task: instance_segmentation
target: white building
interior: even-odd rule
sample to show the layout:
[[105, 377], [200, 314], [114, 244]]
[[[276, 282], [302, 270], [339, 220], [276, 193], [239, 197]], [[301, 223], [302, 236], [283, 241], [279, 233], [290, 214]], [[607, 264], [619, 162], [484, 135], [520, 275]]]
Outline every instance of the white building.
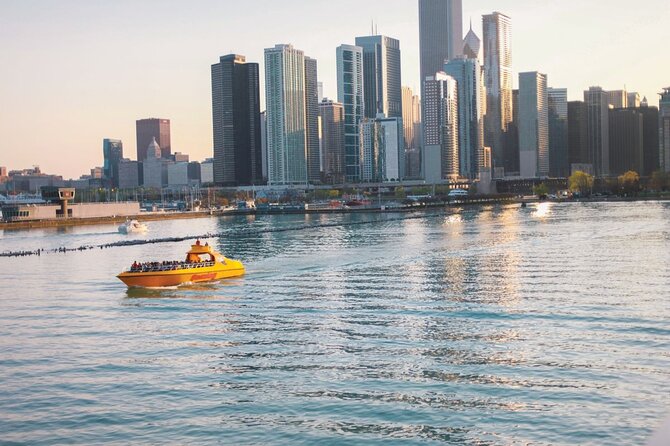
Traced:
[[519, 74], [519, 129], [520, 169], [521, 177], [530, 178], [545, 177], [549, 175], [549, 137], [547, 75], [536, 72], [528, 72]]
[[155, 188], [159, 189], [168, 184], [168, 166], [171, 162], [162, 158], [161, 150], [154, 137], [147, 150], [147, 157], [143, 163], [143, 184], [145, 188]]
[[214, 183], [214, 160], [210, 158], [201, 163], [200, 166], [201, 184], [205, 185], [206, 184], [210, 184]]
[[401, 118], [387, 118], [380, 114], [374, 119], [364, 119], [359, 125], [361, 181], [372, 182], [386, 182], [399, 181], [404, 178], [404, 138]]
[[278, 45], [265, 50], [266, 99], [267, 115], [267, 140], [269, 185], [307, 184], [307, 173], [306, 144], [305, 59], [303, 51], [295, 49], [292, 45]]
[[423, 118], [424, 128], [424, 172], [425, 180], [429, 183], [436, 183], [443, 179], [458, 178], [460, 173], [459, 156], [458, 86], [455, 79], [443, 72], [439, 72], [432, 76], [427, 77], [424, 81], [424, 114]]

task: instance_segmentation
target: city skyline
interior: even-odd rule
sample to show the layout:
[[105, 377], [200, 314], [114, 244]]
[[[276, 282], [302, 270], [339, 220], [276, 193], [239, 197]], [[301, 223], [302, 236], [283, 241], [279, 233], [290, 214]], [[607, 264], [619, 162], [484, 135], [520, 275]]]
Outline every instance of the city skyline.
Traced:
[[[44, 171], [75, 178], [102, 163], [102, 139], [121, 139], [128, 154], [135, 153], [135, 120], [155, 116], [172, 120], [172, 150], [189, 153], [195, 161], [212, 157], [210, 62], [227, 53], [245, 54], [249, 62], [259, 63], [263, 72], [263, 49], [279, 43], [291, 43], [317, 60], [325, 96], [336, 99], [335, 47], [371, 33], [371, 20], [376, 21], [378, 33], [401, 40], [403, 84], [419, 91], [418, 7], [416, 1], [374, 1], [362, 5], [346, 0], [331, 7], [290, 2], [251, 1], [239, 6], [231, 18], [228, 2], [198, 1], [188, 7], [177, 4], [158, 12], [164, 32], [155, 32], [145, 18], [156, 15], [155, 1], [138, 3], [122, 0], [109, 5], [78, 1], [29, 0], [0, 6], [0, 49], [10, 62], [0, 75], [0, 131], [4, 136], [0, 143], [1, 165], [18, 170], [38, 163]], [[623, 1], [609, 2], [607, 11], [596, 5], [568, 1], [558, 5], [541, 5], [525, 0], [500, 8], [494, 1], [463, 1], [463, 32], [467, 32], [471, 18], [474, 30], [481, 39], [481, 16], [497, 10], [512, 18], [513, 73], [537, 70], [549, 74], [551, 87], [567, 87], [570, 100], [582, 99], [583, 91], [596, 84], [606, 90], [629, 89], [647, 97], [651, 105], [659, 103], [657, 94], [667, 83], [668, 62], [657, 56], [657, 45], [648, 44], [666, 38], [661, 19], [670, 9], [666, 1], [652, 0], [631, 11]], [[305, 17], [314, 19], [313, 25], [305, 25]], [[570, 24], [570, 33], [565, 33], [565, 24]], [[113, 30], [124, 29], [123, 37]]]

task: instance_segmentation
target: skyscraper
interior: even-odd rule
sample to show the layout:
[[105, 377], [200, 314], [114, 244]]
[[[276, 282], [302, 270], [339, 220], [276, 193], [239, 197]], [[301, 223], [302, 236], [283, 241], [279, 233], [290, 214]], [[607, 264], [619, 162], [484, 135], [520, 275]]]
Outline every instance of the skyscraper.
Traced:
[[323, 168], [323, 177], [325, 182], [329, 184], [340, 184], [345, 181], [344, 156], [344, 125], [345, 119], [344, 108], [341, 103], [325, 99], [319, 103], [320, 121], [320, 144]]
[[631, 108], [617, 108], [609, 110], [609, 137], [610, 145], [609, 150], [610, 170], [610, 174], [614, 176], [619, 176], [630, 170], [641, 173], [643, 168], [643, 116], [637, 109]]
[[404, 175], [404, 144], [401, 118], [386, 118], [380, 113], [378, 117], [374, 119], [365, 118], [359, 125], [360, 135], [360, 152], [361, 180], [367, 182], [379, 182], [400, 181]]
[[[655, 171], [659, 170], [660, 165], [659, 148], [659, 111], [657, 107], [650, 107], [646, 105], [635, 109], [643, 115], [643, 168], [640, 174], [646, 176], [651, 176]], [[632, 107], [629, 99], [629, 108]]]
[[270, 185], [306, 184], [308, 180], [307, 170], [306, 145], [305, 57], [303, 51], [295, 49], [292, 45], [280, 44], [265, 50], [265, 62], [267, 121], [268, 172]]
[[365, 117], [363, 69], [363, 49], [357, 46], [347, 45], [341, 45], [337, 50], [337, 62], [338, 102], [343, 103], [345, 120], [344, 127], [345, 136], [344, 147], [344, 163], [346, 182], [355, 182], [360, 180], [360, 162], [359, 123]]
[[512, 99], [513, 81], [511, 43], [511, 19], [497, 11], [491, 14], [483, 16], [483, 42], [485, 85], [487, 95], [485, 145], [491, 147], [494, 169], [503, 167], [507, 170], [515, 170], [513, 163], [515, 147], [507, 147], [505, 143], [505, 134], [513, 117]]
[[[569, 149], [568, 160], [571, 175], [576, 170], [583, 170], [585, 169], [578, 167], [592, 163], [589, 156], [588, 135], [588, 111], [585, 102], [581, 101], [573, 101], [568, 103], [568, 145]], [[589, 170], [593, 172], [592, 164]]]
[[520, 157], [520, 172], [522, 178], [530, 178], [545, 177], [549, 175], [549, 136], [548, 113], [547, 75], [536, 72], [528, 72], [519, 74], [519, 135]]
[[449, 60], [461, 55], [463, 50], [462, 5], [462, 0], [419, 0], [420, 55], [420, 78], [422, 82], [427, 78], [443, 70], [444, 63]]
[[119, 165], [123, 157], [123, 144], [121, 140], [105, 139], [103, 141], [103, 153], [104, 159], [103, 174], [106, 179], [110, 180], [111, 186], [115, 188], [119, 187]]
[[356, 37], [356, 45], [363, 49], [363, 67], [365, 111], [365, 116], [369, 118], [376, 118], [379, 113], [383, 113], [387, 117], [395, 117], [402, 118], [402, 94], [400, 41], [384, 36]]
[[564, 178], [570, 175], [569, 161], [568, 128], [568, 112], [567, 89], [563, 88], [548, 88], [549, 134], [549, 173], [551, 177]]
[[433, 183], [442, 179], [458, 178], [460, 171], [459, 156], [458, 87], [455, 79], [443, 72], [439, 72], [432, 76], [427, 77], [424, 81], [424, 131], [425, 159], [424, 174], [427, 182]]
[[641, 101], [640, 94], [636, 92], [629, 92], [627, 95], [627, 99], [628, 107], [637, 108], [641, 107]]
[[416, 130], [417, 124], [421, 122], [420, 101], [419, 97], [415, 95], [410, 87], [402, 87], [402, 113], [405, 147], [408, 150], [418, 147], [418, 141], [419, 135], [416, 134]]
[[626, 108], [628, 107], [628, 93], [624, 90], [615, 90], [606, 92], [609, 106], [615, 109]]
[[670, 87], [664, 89], [660, 95], [661, 97], [659, 105], [659, 141], [660, 165], [661, 171], [670, 172]]
[[584, 93], [584, 100], [587, 110], [587, 122], [589, 161], [593, 166], [595, 176], [610, 176], [609, 148], [609, 103], [608, 94], [601, 87], [592, 87]]
[[468, 58], [472, 59], [476, 59], [481, 64], [483, 64], [482, 49], [481, 39], [476, 35], [472, 28], [472, 22], [470, 28], [468, 32], [463, 41], [463, 55]]
[[321, 158], [319, 144], [319, 131], [318, 127], [319, 107], [319, 92], [317, 70], [317, 60], [305, 56], [305, 94], [306, 128], [306, 149], [308, 176], [308, 181], [313, 184], [321, 181]]
[[445, 73], [456, 80], [458, 93], [458, 117], [460, 148], [459, 153], [460, 175], [474, 180], [479, 176], [480, 170], [484, 165], [484, 117], [485, 103], [483, 81], [483, 74], [480, 65], [476, 59], [470, 59], [463, 57], [458, 57], [446, 63], [444, 67]]
[[219, 63], [211, 66], [214, 157], [214, 179], [217, 184], [229, 186], [250, 185], [263, 183], [262, 164], [259, 78], [259, 65], [255, 63], [247, 63], [244, 56], [231, 54], [221, 57]]
[[161, 148], [162, 154], [162, 158], [168, 159], [172, 153], [171, 146], [170, 119], [164, 119], [150, 118], [136, 121], [137, 155], [137, 160], [141, 162], [147, 159], [147, 149], [154, 139]]

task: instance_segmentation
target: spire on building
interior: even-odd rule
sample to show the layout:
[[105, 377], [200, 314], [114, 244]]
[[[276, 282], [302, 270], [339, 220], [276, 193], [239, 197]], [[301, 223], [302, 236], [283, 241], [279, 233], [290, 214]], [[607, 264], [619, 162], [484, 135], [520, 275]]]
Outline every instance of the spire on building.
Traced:
[[641, 107], [646, 107], [644, 108], [648, 107], [648, 101], [646, 96], [645, 96], [642, 101], [641, 103]]
[[155, 158], [160, 159], [162, 156], [161, 149], [157, 142], [155, 137], [153, 137], [152, 141], [149, 145], [147, 151], [147, 157], [153, 156]]
[[469, 31], [465, 37], [463, 43], [463, 53], [467, 58], [480, 60], [481, 64], [481, 40], [476, 34], [473, 30], [471, 21]]

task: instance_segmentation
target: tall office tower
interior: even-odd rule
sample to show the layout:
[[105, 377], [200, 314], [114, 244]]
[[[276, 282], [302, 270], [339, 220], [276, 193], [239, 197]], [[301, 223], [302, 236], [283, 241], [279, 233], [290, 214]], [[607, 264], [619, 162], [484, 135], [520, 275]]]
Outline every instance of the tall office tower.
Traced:
[[640, 174], [644, 176], [651, 176], [655, 171], [659, 170], [660, 165], [659, 148], [659, 111], [657, 107], [651, 107], [647, 106], [634, 108], [643, 115], [643, 168]]
[[666, 172], [670, 172], [670, 87], [666, 87], [660, 95], [661, 96], [659, 106], [659, 151], [660, 169]]
[[347, 45], [341, 45], [337, 50], [337, 71], [338, 101], [344, 105], [345, 122], [344, 126], [345, 136], [344, 146], [345, 166], [345, 180], [350, 183], [360, 181], [360, 162], [359, 123], [365, 117], [363, 69], [363, 49], [357, 46]]
[[510, 18], [498, 12], [483, 16], [483, 42], [485, 85], [487, 98], [486, 117], [485, 145], [492, 148], [493, 168], [515, 171], [516, 167], [513, 163], [519, 148], [513, 147], [507, 147], [505, 134], [509, 129], [509, 125], [513, 118], [512, 98], [513, 82], [511, 43], [511, 22]]
[[322, 158], [323, 170], [323, 179], [326, 184], [341, 184], [345, 181], [344, 154], [344, 128], [345, 116], [343, 104], [326, 99], [319, 103], [320, 120], [321, 124], [320, 129], [320, 146]]
[[267, 182], [268, 176], [268, 162], [267, 139], [267, 112], [263, 111], [260, 115], [261, 135], [261, 149], [262, 169], [262, 173], [263, 183]]
[[483, 64], [482, 49], [481, 39], [475, 34], [472, 28], [472, 22], [470, 28], [468, 32], [463, 41], [463, 55], [468, 58], [473, 59], [477, 59], [481, 66]]
[[564, 178], [570, 176], [569, 159], [568, 128], [568, 112], [567, 89], [563, 88], [548, 88], [549, 129], [549, 175], [556, 178]]
[[511, 122], [509, 123], [507, 132], [504, 139], [504, 144], [506, 148], [516, 148], [516, 150], [512, 150], [508, 153], [507, 168], [503, 170], [506, 176], [519, 176], [520, 165], [519, 158], [519, 95], [519, 90], [515, 88], [512, 92], [512, 100], [513, 118]]
[[549, 139], [548, 108], [547, 75], [536, 72], [528, 72], [519, 74], [519, 140], [520, 162], [520, 173], [522, 178], [530, 178], [545, 177], [549, 175]]
[[610, 174], [614, 176], [619, 176], [630, 170], [641, 173], [643, 168], [643, 116], [638, 110], [634, 109], [617, 108], [609, 110], [610, 170]]
[[[573, 101], [568, 103], [568, 143], [569, 149], [568, 160], [570, 168], [570, 174], [577, 170], [587, 170], [592, 173], [593, 169], [589, 155], [588, 134], [588, 110], [584, 101]], [[586, 164], [591, 166], [585, 169]]]
[[321, 181], [321, 158], [319, 146], [319, 131], [318, 127], [319, 107], [318, 77], [317, 74], [317, 60], [305, 56], [305, 94], [306, 128], [306, 149], [308, 176], [308, 181], [313, 184]]
[[139, 187], [143, 183], [140, 174], [143, 170], [142, 164], [136, 161], [132, 161], [128, 159], [122, 159], [119, 164], [119, 183], [118, 187], [121, 189], [133, 189]]
[[609, 109], [608, 94], [601, 87], [592, 87], [584, 93], [584, 99], [587, 109], [587, 121], [589, 160], [593, 164], [594, 174], [599, 177], [605, 177], [610, 175], [609, 150]]
[[641, 99], [639, 93], [635, 92], [629, 92], [627, 95], [627, 103], [629, 108], [637, 108], [641, 107]]
[[291, 45], [280, 44], [272, 48], [265, 49], [265, 60], [267, 123], [269, 185], [307, 184], [308, 180], [306, 150], [306, 141], [305, 60], [304, 52], [296, 49]]
[[405, 147], [407, 151], [419, 147], [419, 135], [417, 135], [417, 124], [421, 122], [420, 100], [419, 96], [415, 95], [410, 87], [402, 87], [402, 113]]
[[146, 188], [152, 188], [159, 189], [168, 184], [168, 166], [174, 162], [161, 156], [164, 152], [155, 139], [157, 138], [153, 138], [146, 150], [146, 158], [142, 163], [143, 174], [142, 172], [143, 186]]
[[103, 141], [103, 153], [104, 159], [103, 174], [104, 178], [110, 180], [111, 186], [115, 188], [119, 188], [119, 165], [123, 157], [123, 144], [121, 140], [105, 139]]
[[147, 159], [147, 149], [154, 138], [161, 149], [163, 158], [168, 159], [172, 153], [171, 148], [170, 119], [165, 119], [148, 118], [136, 121], [137, 156], [137, 160], [141, 162]]
[[438, 72], [442, 71], [445, 62], [463, 54], [462, 4], [462, 0], [419, 0], [420, 55], [420, 70], [421, 82]]
[[397, 117], [393, 118], [386, 118], [380, 113], [376, 119], [365, 118], [359, 125], [360, 135], [360, 150], [361, 180], [365, 182], [379, 182], [400, 181], [404, 176], [404, 146], [402, 126], [402, 119]]
[[628, 108], [628, 93], [624, 90], [616, 90], [612, 91], [606, 91], [608, 103], [611, 108], [617, 109], [624, 108]]
[[460, 143], [459, 154], [460, 176], [476, 180], [484, 163], [484, 116], [485, 104], [482, 69], [477, 60], [458, 57], [447, 62], [444, 66], [444, 72], [457, 81], [459, 139]]
[[433, 76], [429, 76], [424, 81], [424, 150], [425, 160], [424, 173], [426, 182], [431, 183], [450, 178], [454, 179], [459, 177], [460, 169], [459, 159], [458, 92], [457, 83], [455, 79], [443, 72], [438, 72]]
[[214, 155], [214, 177], [216, 185], [237, 186], [258, 184], [263, 183], [260, 111], [259, 64], [246, 62], [245, 56], [232, 54], [221, 57], [219, 63], [211, 66]]
[[362, 48], [363, 52], [364, 93], [365, 105], [365, 116], [374, 119], [379, 113], [383, 113], [386, 117], [395, 117], [402, 118], [402, 95], [400, 42], [394, 38], [379, 36], [356, 37], [356, 45]]

